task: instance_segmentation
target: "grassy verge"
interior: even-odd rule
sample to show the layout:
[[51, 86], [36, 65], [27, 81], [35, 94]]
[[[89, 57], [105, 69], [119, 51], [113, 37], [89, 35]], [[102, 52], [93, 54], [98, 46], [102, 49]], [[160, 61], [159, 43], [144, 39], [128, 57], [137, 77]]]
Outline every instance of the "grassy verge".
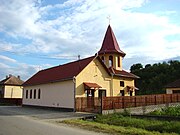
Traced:
[[164, 135], [176, 135], [176, 133], [162, 133], [155, 131], [148, 131], [144, 129], [131, 127], [132, 126], [125, 127], [113, 125], [104, 124], [90, 121], [78, 120], [67, 120], [63, 121], [63, 123], [72, 125], [85, 129], [92, 130], [90, 131], [102, 132], [110, 134], [128, 135], [161, 135], [159, 134]]
[[168, 121], [153, 120], [149, 119], [142, 119], [127, 117], [122, 116], [122, 115], [117, 113], [117, 114], [102, 115], [98, 115], [96, 119], [95, 120], [96, 122], [104, 124], [119, 126], [128, 127], [132, 127], [140, 129], [144, 129], [150, 131], [157, 131], [163, 133], [165, 132], [170, 133], [174, 132], [175, 133], [180, 134], [180, 122]]

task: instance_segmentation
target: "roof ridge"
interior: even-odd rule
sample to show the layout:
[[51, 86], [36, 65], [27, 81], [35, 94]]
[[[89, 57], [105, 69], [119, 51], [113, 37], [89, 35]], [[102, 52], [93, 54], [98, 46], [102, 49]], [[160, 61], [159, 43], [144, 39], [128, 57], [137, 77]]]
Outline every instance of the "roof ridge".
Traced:
[[89, 59], [93, 57], [94, 57], [96, 56], [92, 56], [82, 59], [74, 61], [72, 61], [68, 63], [63, 63], [65, 64], [55, 66], [48, 68], [40, 70], [39, 72], [49, 70], [55, 68], [56, 68], [67, 65], [72, 64], [78, 62], [80, 62], [84, 60]]

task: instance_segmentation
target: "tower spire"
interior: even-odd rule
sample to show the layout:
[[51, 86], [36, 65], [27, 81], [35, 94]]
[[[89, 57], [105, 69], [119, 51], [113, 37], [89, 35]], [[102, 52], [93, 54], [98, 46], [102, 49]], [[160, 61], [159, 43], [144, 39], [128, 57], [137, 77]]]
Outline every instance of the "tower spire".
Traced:
[[102, 45], [101, 49], [99, 50], [98, 54], [106, 54], [110, 53], [113, 54], [111, 53], [116, 53], [123, 57], [126, 55], [122, 50], [120, 50], [119, 46], [113, 31], [110, 25], [109, 25], [106, 32]]

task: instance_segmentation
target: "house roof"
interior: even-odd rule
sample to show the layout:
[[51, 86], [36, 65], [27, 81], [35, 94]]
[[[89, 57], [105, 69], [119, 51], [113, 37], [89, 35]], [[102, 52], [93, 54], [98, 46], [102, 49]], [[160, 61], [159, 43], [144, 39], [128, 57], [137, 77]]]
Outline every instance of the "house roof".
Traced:
[[1, 81], [0, 80], [0, 85], [13, 85], [20, 86], [25, 82], [23, 81], [19, 78], [11, 75], [10, 76], [6, 78]]
[[109, 71], [117, 76], [131, 78], [135, 78], [133, 79], [141, 78], [137, 76], [124, 70], [120, 71], [121, 70], [117, 70], [112, 67], [111, 68], [110, 66]]
[[48, 83], [61, 81], [66, 80], [73, 79], [73, 77], [77, 75], [92, 61], [95, 57], [96, 56], [91, 56], [93, 57], [90, 57], [76, 61], [54, 67], [43, 70], [42, 70], [38, 72], [29, 79], [23, 84], [24, 86], [33, 85], [43, 84]]
[[110, 25], [109, 25], [106, 32], [102, 45], [101, 49], [99, 50], [98, 54], [113, 53], [117, 53], [124, 57], [126, 54], [121, 50], [120, 49], [117, 41], [112, 29]]
[[170, 83], [165, 86], [167, 88], [180, 88], [180, 79], [179, 79], [175, 81]]

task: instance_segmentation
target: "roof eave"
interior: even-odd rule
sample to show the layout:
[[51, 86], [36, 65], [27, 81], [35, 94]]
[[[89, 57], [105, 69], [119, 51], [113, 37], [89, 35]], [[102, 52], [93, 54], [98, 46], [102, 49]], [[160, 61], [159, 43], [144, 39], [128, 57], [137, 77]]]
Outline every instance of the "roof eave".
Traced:
[[39, 85], [51, 83], [61, 82], [64, 81], [73, 80], [74, 76], [72, 77], [63, 79], [50, 81], [39, 83], [25, 84], [22, 85], [24, 86], [30, 86]]

